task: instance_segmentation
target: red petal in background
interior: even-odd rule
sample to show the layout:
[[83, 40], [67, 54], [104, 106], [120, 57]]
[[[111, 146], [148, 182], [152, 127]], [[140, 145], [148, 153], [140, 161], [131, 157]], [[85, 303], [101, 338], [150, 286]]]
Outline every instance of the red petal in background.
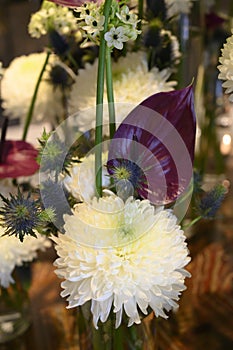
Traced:
[[30, 144], [24, 141], [10, 141], [8, 140], [4, 142], [4, 147], [2, 157], [2, 162], [0, 162], [0, 179], [7, 178], [16, 178], [20, 176], [28, 176], [32, 175], [39, 169], [39, 165], [36, 160], [38, 153], [36, 149]]

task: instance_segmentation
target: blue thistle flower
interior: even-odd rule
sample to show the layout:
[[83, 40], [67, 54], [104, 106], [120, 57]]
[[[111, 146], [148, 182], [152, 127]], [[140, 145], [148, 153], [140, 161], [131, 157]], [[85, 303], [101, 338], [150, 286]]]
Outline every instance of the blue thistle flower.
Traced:
[[57, 64], [53, 66], [52, 67], [50, 73], [50, 77], [52, 85], [56, 88], [59, 87], [62, 89], [68, 88], [73, 84], [74, 80], [70, 73], [70, 69], [63, 64]]
[[226, 188], [222, 185], [218, 183], [213, 189], [206, 193], [204, 197], [199, 201], [198, 206], [198, 211], [203, 218], [210, 219], [214, 218], [218, 209], [219, 209], [224, 199], [227, 192]]
[[142, 170], [137, 164], [130, 160], [128, 159], [116, 158], [108, 161], [107, 164], [108, 171], [110, 175], [113, 179], [116, 184], [122, 180], [126, 180], [130, 182], [135, 192], [136, 197], [137, 196], [141, 196], [145, 193], [145, 189], [147, 188], [146, 176]]
[[51, 30], [49, 31], [49, 35], [50, 41], [51, 43], [54, 48], [55, 53], [59, 55], [64, 55], [68, 52], [69, 48], [69, 44], [68, 44], [66, 39], [55, 30]]
[[36, 237], [34, 230], [40, 223], [39, 213], [40, 214], [39, 202], [31, 198], [30, 197], [30, 192], [25, 199], [18, 189], [18, 194], [15, 196], [11, 194], [9, 199], [4, 197], [5, 196], [0, 195], [4, 203], [3, 207], [1, 208], [0, 213], [3, 225], [6, 229], [5, 234], [18, 236], [21, 242], [23, 241], [25, 235], [30, 235]]

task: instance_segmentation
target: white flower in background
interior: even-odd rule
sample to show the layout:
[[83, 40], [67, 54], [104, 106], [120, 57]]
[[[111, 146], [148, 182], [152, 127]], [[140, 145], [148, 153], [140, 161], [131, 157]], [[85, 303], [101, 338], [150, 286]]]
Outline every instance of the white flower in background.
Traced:
[[[114, 95], [116, 104], [116, 117], [117, 123], [121, 122], [133, 108], [149, 96], [159, 92], [172, 91], [177, 82], [173, 81], [168, 81], [171, 71], [167, 69], [160, 71], [155, 67], [149, 71], [145, 54], [143, 52], [129, 53], [126, 57], [121, 57], [117, 63], [113, 63], [112, 67], [113, 73]], [[85, 69], [80, 70], [75, 82], [72, 87], [70, 98], [70, 115], [81, 111], [83, 112], [77, 114], [76, 123], [82, 132], [95, 127], [95, 111], [96, 87], [96, 82], [98, 62], [96, 60], [93, 65], [87, 64]], [[104, 106], [106, 110], [104, 114], [104, 124], [108, 124], [108, 119], [107, 106]], [[106, 92], [104, 100], [106, 104], [107, 102]]]
[[[84, 158], [80, 159], [80, 163], [73, 163], [69, 170], [69, 175], [66, 175], [63, 180], [63, 183], [65, 187], [77, 200], [82, 201], [90, 201], [94, 197], [95, 193], [95, 154], [90, 154]], [[110, 181], [106, 167], [103, 166], [102, 175], [102, 183], [103, 187], [107, 187], [110, 183]], [[102, 154], [102, 161], [105, 165], [107, 161], [107, 152]]]
[[73, 13], [68, 7], [62, 6], [57, 5], [49, 1], [44, 1], [40, 10], [33, 14], [32, 15], [28, 26], [28, 30], [30, 35], [35, 38], [39, 38], [44, 35], [45, 35], [52, 29], [56, 30], [60, 35], [68, 35], [73, 32], [77, 32], [77, 20], [73, 14]]
[[192, 6], [192, 4], [193, 0], [165, 0], [165, 3], [167, 8], [168, 14], [168, 18], [178, 15], [181, 13], [187, 14], [189, 13]]
[[114, 47], [120, 50], [124, 49], [123, 48], [123, 43], [127, 41], [128, 41], [127, 31], [125, 27], [121, 26], [117, 27], [118, 28], [113, 27], [106, 33], [105, 33], [104, 37], [107, 43], [107, 46], [111, 48], [115, 48]]
[[[4, 111], [4, 115], [11, 117], [24, 119], [26, 116], [31, 102], [35, 87], [46, 57], [46, 53], [31, 53], [33, 54], [20, 56], [13, 59], [8, 68], [5, 69], [3, 78], [1, 84], [1, 96], [3, 101], [2, 104]], [[39, 122], [43, 120], [52, 121], [58, 116], [60, 116], [62, 110], [61, 103], [61, 94], [59, 90], [54, 88], [47, 80], [48, 78], [48, 70], [44, 75], [38, 91], [32, 122]], [[50, 62], [55, 62], [55, 55], [50, 57]]]
[[38, 250], [42, 251], [49, 247], [50, 247], [51, 243], [45, 236], [37, 235], [37, 238], [30, 236], [25, 236], [23, 244], [19, 239], [14, 236], [4, 236], [4, 229], [0, 226], [0, 280], [0, 286], [7, 288], [10, 283], [15, 283], [12, 277], [12, 273], [15, 267], [23, 265], [24, 262], [30, 262], [37, 257]]
[[203, 3], [205, 10], [206, 13], [210, 12], [212, 7], [215, 5], [215, 0], [205, 0]]
[[180, 57], [181, 57], [181, 53], [179, 49], [180, 44], [176, 36], [172, 34], [172, 32], [168, 30], [161, 29], [160, 33], [161, 37], [164, 37], [164, 40], [167, 41], [166, 38], [168, 38], [170, 43], [171, 43], [171, 51], [172, 59], [176, 64], [179, 63]]
[[137, 324], [141, 322], [138, 310], [146, 315], [151, 307], [155, 315], [167, 318], [166, 312], [176, 307], [181, 293], [185, 289], [184, 280], [189, 274], [184, 268], [190, 260], [184, 234], [176, 222], [176, 218], [170, 210], [156, 209], [146, 200], [141, 201], [130, 198], [125, 203], [118, 197], [113, 195], [99, 200], [94, 199], [92, 205], [78, 204], [74, 211], [74, 215], [64, 217], [65, 223], [64, 227], [65, 233], [53, 238], [58, 257], [54, 263], [57, 268], [56, 272], [58, 276], [65, 280], [60, 284], [64, 290], [61, 295], [67, 298], [69, 308], [85, 304], [87, 301], [91, 301], [91, 309], [93, 316], [94, 327], [98, 328], [98, 321], [105, 322], [109, 316], [112, 306], [116, 319], [116, 327], [120, 326], [124, 311], [129, 320], [128, 325]]
[[[232, 95], [233, 89], [233, 35], [231, 35], [231, 36], [227, 38], [226, 42], [221, 50], [221, 58], [220, 56], [219, 61], [221, 64], [217, 67], [220, 72], [218, 76], [219, 79], [224, 80], [226, 81], [221, 85], [226, 89], [225, 92], [226, 94], [230, 94], [229, 99], [232, 103], [233, 101], [233, 93]], [[233, 34], [233, 29], [232, 32]]]

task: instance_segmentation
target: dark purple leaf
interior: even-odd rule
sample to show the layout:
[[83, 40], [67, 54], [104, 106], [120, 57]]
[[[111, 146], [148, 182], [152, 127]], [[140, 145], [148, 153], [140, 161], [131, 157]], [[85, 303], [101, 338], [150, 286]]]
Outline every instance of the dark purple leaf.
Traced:
[[[193, 173], [192, 165], [193, 167], [196, 122], [194, 108], [192, 87], [190, 86], [180, 90], [169, 92], [164, 92], [153, 95], [145, 100], [132, 111], [119, 126], [112, 140], [111, 140], [107, 165], [109, 173], [116, 179], [116, 170], [122, 167], [122, 164], [128, 163], [136, 164], [141, 170], [137, 185], [134, 187], [138, 195], [149, 200], [154, 204], [165, 204], [173, 201], [182, 194], [189, 184]], [[133, 167], [128, 166], [129, 173]]]

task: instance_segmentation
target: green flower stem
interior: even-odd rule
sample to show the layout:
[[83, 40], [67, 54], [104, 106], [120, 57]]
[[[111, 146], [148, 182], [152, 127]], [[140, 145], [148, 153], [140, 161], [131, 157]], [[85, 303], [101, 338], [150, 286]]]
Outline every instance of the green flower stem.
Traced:
[[[141, 30], [142, 28], [142, 24], [143, 14], [144, 0], [138, 0], [138, 17], [140, 21], [138, 23], [138, 28], [136, 29]], [[140, 38], [140, 35], [139, 36]]]
[[45, 61], [42, 68], [36, 84], [34, 92], [32, 98], [29, 108], [26, 118], [26, 121], [25, 121], [23, 133], [22, 140], [25, 141], [27, 136], [28, 131], [33, 115], [33, 113], [37, 96], [40, 84], [42, 80], [43, 75], [45, 71], [51, 52], [49, 51], [48, 50]]
[[114, 135], [116, 130], [115, 115], [114, 97], [113, 86], [112, 72], [111, 53], [111, 49], [107, 47], [106, 50], [106, 77], [107, 95], [108, 101], [109, 119], [110, 139], [112, 139]]
[[108, 29], [108, 20], [112, 2], [112, 0], [106, 0], [104, 6], [104, 17], [105, 15], [104, 29], [101, 33], [100, 38], [99, 58], [98, 65], [97, 82], [96, 105], [96, 117], [95, 140], [96, 149], [95, 156], [95, 165], [96, 185], [97, 195], [101, 196], [102, 192], [102, 146], [101, 148], [102, 139], [103, 109], [104, 82], [105, 61], [106, 55], [106, 44], [104, 36]]
[[80, 69], [79, 68], [78, 64], [77, 63], [74, 58], [70, 52], [68, 52], [67, 55], [67, 57], [69, 60], [73, 65], [76, 70]]
[[182, 228], [184, 230], [189, 228], [195, 224], [200, 220], [202, 219], [202, 216], [199, 216], [197, 217], [189, 223], [187, 225], [183, 225]]
[[[138, 0], [138, 19], [140, 20], [137, 25], [137, 28], [140, 32], [142, 29], [143, 12], [144, 4], [144, 0]], [[140, 48], [141, 34], [139, 34], [136, 39], [134, 48], [135, 50], [139, 50]]]

